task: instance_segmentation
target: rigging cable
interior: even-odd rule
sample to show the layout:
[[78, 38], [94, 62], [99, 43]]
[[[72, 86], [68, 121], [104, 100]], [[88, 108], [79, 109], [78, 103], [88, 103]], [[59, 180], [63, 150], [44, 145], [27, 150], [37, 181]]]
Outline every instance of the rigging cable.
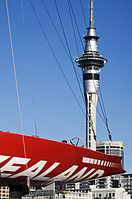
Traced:
[[41, 29], [43, 34], [45, 38], [52, 53], [54, 58], [55, 58], [55, 62], [56, 61], [59, 68], [60, 69], [63, 76], [73, 95], [82, 112], [85, 116], [86, 115], [83, 109], [76, 96], [74, 91], [71, 86], [67, 78], [66, 77], [66, 76], [62, 68], [56, 55], [50, 43], [46, 34], [42, 25], [43, 24], [41, 24], [36, 12], [34, 7], [31, 1], [32, 0], [29, 0], [31, 7], [33, 10], [35, 16]]
[[[106, 118], [103, 107], [101, 103], [101, 101], [99, 96], [98, 94], [98, 99], [101, 110], [105, 121], [106, 121], [107, 118]], [[94, 85], [95, 87], [95, 84]]]
[[84, 21], [85, 27], [86, 29], [87, 27], [86, 19], [83, 7], [82, 0], [80, 0], [80, 2], [82, 13]]
[[103, 97], [100, 85], [99, 87], [99, 90], [101, 98], [103, 108], [105, 116], [106, 120], [107, 118], [107, 116], [104, 103]]
[[60, 36], [58, 31], [52, 18], [44, 2], [44, 0], [42, 0], [42, 3], [45, 9], [50, 20], [52, 24], [59, 39], [68, 57], [70, 57], [70, 56], [67, 50], [63, 41]]
[[26, 29], [24, 16], [23, 3], [22, 4], [23, 0], [21, 0], [21, 5], [22, 19], [24, 30], [24, 36], [25, 44], [26, 58], [28, 69], [29, 74], [30, 88], [31, 98], [33, 110], [33, 118], [34, 118], [33, 120], [34, 122], [35, 136], [38, 137], [38, 132], [36, 119], [35, 114], [36, 116], [35, 111], [34, 101], [33, 92], [32, 84], [31, 73], [31, 66], [29, 58], [28, 47], [26, 32]]
[[[69, 58], [70, 58], [70, 56], [65, 46], [63, 41], [60, 36], [54, 22], [46, 6], [44, 2], [44, 0], [42, 0], [43, 5], [45, 9], [52, 24], [55, 30], [55, 32], [56, 32], [59, 39], [62, 45], [63, 46], [66, 53]], [[105, 121], [102, 116], [99, 110], [98, 109], [97, 107], [97, 111], [99, 115], [104, 123], [105, 125]], [[96, 106], [94, 103], [93, 101], [94, 106]], [[82, 80], [81, 81], [82, 83]]]
[[76, 47], [78, 58], [79, 56], [79, 50], [77, 42], [77, 40], [74, 27], [73, 20], [70, 7], [68, 0], [67, 1], [68, 7], [71, 21], [73, 33]]
[[[100, 97], [99, 99], [99, 103], [102, 111], [103, 117], [101, 115], [98, 109], [97, 108], [96, 106], [97, 112], [99, 113], [99, 114], [102, 120], [106, 126], [108, 133], [109, 138], [112, 142], [112, 136], [111, 136], [108, 124], [108, 121], [106, 113], [103, 101], [103, 99], [101, 104]], [[86, 22], [85, 16], [83, 8], [82, 1], [80, 0], [80, 3], [83, 15], [85, 26], [86, 27], [87, 27]], [[71, 1], [69, 0], [66, 1], [69, 2], [72, 12], [75, 22], [76, 26], [77, 24], [74, 12], [72, 6]], [[92, 126], [93, 132], [94, 134], [94, 138], [95, 136], [95, 132], [93, 128], [93, 124]], [[79, 30], [78, 27], [77, 25], [77, 30]], [[97, 106], [95, 104], [93, 105]]]
[[108, 133], [109, 138], [111, 141], [112, 143], [112, 136], [110, 132], [108, 122], [108, 118], [106, 112], [103, 98], [102, 94], [101, 87], [99, 87], [100, 94], [101, 96], [102, 104], [104, 111], [104, 112], [106, 119], [106, 126]]
[[[71, 6], [70, 0], [67, 0], [69, 11], [71, 14], [70, 9], [70, 7], [73, 12], [72, 4]], [[97, 111], [99, 114], [104, 123], [106, 124], [105, 119], [105, 117], [104, 120], [100, 113], [98, 109], [97, 110]], [[95, 135], [96, 137], [95, 132], [93, 128], [93, 124], [92, 127], [94, 135], [94, 137], [96, 140]], [[100, 98], [99, 101], [102, 111], [103, 115], [104, 116], [103, 110], [100, 102]], [[72, 21], [72, 17], [70, 13], [71, 22]], [[72, 13], [75, 18], [74, 12]], [[60, 21], [61, 19], [59, 14], [59, 16]], [[55, 0], [54, 0], [55, 2], [57, 1]], [[73, 25], [72, 27], [74, 28]], [[94, 105], [96, 106], [95, 103]], [[57, 7], [57, 3], [56, 6]], [[76, 21], [76, 19], [74, 20]], [[58, 10], [59, 9], [57, 9], [57, 10]], [[62, 23], [61, 22], [61, 24], [62, 24]], [[77, 24], [78, 23], [76, 23], [76, 24]], [[64, 31], [64, 28], [63, 29]]]
[[94, 102], [92, 100], [93, 105], [95, 106], [98, 113], [104, 124], [106, 124], [106, 123], [99, 110], [96, 106]]
[[[104, 115], [105, 119], [105, 124], [108, 132], [108, 136], [111, 142], [112, 142], [112, 135], [111, 135], [108, 123], [108, 121], [105, 109], [104, 105], [102, 106], [100, 99], [99, 97], [99, 103], [102, 110], [102, 112], [105, 116]], [[102, 100], [103, 100], [103, 99], [102, 98]], [[103, 104], [103, 101], [102, 102]]]
[[72, 5], [70, 0], [68, 0], [69, 2], [69, 4], [71, 8], [72, 13], [75, 23], [79, 37], [83, 50], [84, 52], [84, 47], [81, 37], [80, 33], [77, 22], [74, 12]]
[[[16, 89], [17, 95], [18, 107], [19, 111], [20, 121], [21, 130], [22, 138], [24, 153], [25, 159], [27, 156], [26, 151], [26, 147], [25, 142], [23, 130], [22, 114], [21, 111], [20, 100], [18, 86], [17, 76], [16, 71], [16, 67], [14, 55], [13, 45], [11, 31], [10, 20], [9, 15], [8, 4], [7, 0], [6, 0], [6, 4], [7, 16], [8, 22], [9, 34], [10, 40], [11, 50], [12, 56], [13, 66], [15, 79]], [[30, 179], [31, 178], [27, 177], [27, 185], [29, 180], [30, 182]], [[25, 166], [26, 164], [26, 169], [28, 169], [28, 166], [26, 162]], [[29, 188], [29, 192], [30, 194], [30, 190]]]
[[[70, 59], [70, 56], [66, 48], [65, 45], [62, 39], [61, 39], [61, 36], [59, 35], [59, 33], [56, 27], [56, 26], [44, 2], [44, 0], [42, 0], [43, 5], [51, 22], [51, 23], [53, 26], [55, 30], [56, 33], [69, 59]], [[78, 72], [76, 69], [77, 74], [79, 78], [82, 83], [82, 80]], [[79, 53], [78, 53], [78, 56], [79, 56]], [[79, 51], [78, 51], [79, 52]]]
[[[75, 43], [76, 48], [78, 57], [79, 57], [79, 47], [78, 49], [77, 39], [74, 26], [72, 15], [71, 10], [71, 8], [68, 0], [67, 0], [68, 8], [71, 21], [72, 28], [74, 37]], [[76, 70], [79, 78], [81, 82], [82, 84], [83, 82], [83, 81], [79, 74], [77, 70]]]
[[108, 118], [106, 113], [105, 108], [104, 102], [102, 94], [101, 87], [99, 87], [99, 89], [101, 96], [103, 107], [106, 119], [106, 126], [108, 133], [109, 138], [112, 143], [112, 135], [111, 135], [108, 123]]
[[75, 67], [74, 63], [73, 62], [71, 53], [67, 39], [63, 25], [60, 15], [56, 0], [54, 0], [55, 5], [57, 12], [58, 17], [60, 22], [63, 33], [66, 43], [67, 47], [70, 57], [71, 62], [74, 70], [75, 75], [79, 88], [83, 101], [85, 106], [86, 106], [84, 96], [82, 92], [82, 91], [79, 81]]
[[[23, 130], [22, 116], [20, 104], [20, 99], [19, 95], [18, 84], [16, 72], [16, 66], [15, 64], [14, 53], [12, 40], [11, 29], [10, 24], [9, 13], [8, 8], [8, 4], [7, 0], [6, 1], [6, 7], [7, 13], [8, 23], [9, 33], [10, 39], [11, 51], [12, 55], [13, 65], [15, 80], [16, 87], [17, 97], [18, 105], [20, 120], [21, 130], [22, 134], [23, 135]], [[23, 140], [24, 152], [25, 158], [26, 156], [26, 150], [25, 145], [24, 136], [23, 136], [22, 136]]]
[[[68, 85], [68, 86], [70, 89], [75, 99], [81, 110], [85, 117], [86, 115], [86, 114], [79, 102], [74, 92], [74, 91], [71, 86], [68, 80], [67, 79], [65, 74], [60, 64], [58, 59], [57, 58], [55, 53], [48, 39], [48, 37], [47, 37], [43, 27], [42, 24], [41, 24], [36, 12], [34, 7], [31, 1], [32, 0], [29, 0], [29, 1], [34, 13], [40, 27], [45, 38], [52, 53], [56, 61], [58, 66], [60, 69], [65, 80]], [[97, 111], [100, 117], [104, 124], [105, 124], [105, 121], [102, 116], [99, 110], [98, 109], [97, 107]], [[52, 18], [51, 19], [53, 24], [54, 24], [54, 28], [56, 28], [54, 22], [53, 22]], [[93, 103], [95, 107], [97, 106]], [[51, 17], [50, 15], [49, 16]]]
[[92, 125], [93, 136], [96, 142], [96, 136], [95, 131], [93, 125], [93, 120], [90, 122], [92, 122], [91, 126]]
[[[101, 94], [101, 100], [100, 100], [100, 97], [98, 96], [99, 103], [102, 111], [102, 113], [104, 118], [104, 122], [108, 132], [108, 136], [110, 140], [112, 142], [112, 137], [110, 132], [109, 125], [108, 125], [108, 119], [107, 119], [106, 111], [105, 111], [104, 101], [103, 101], [103, 96], [102, 96], [101, 88], [99, 87], [99, 90]], [[94, 84], [94, 86], [97, 93], [97, 88], [93, 79], [93, 84]], [[102, 104], [101, 104], [101, 100], [102, 100]], [[102, 105], [103, 104], [103, 105]]]

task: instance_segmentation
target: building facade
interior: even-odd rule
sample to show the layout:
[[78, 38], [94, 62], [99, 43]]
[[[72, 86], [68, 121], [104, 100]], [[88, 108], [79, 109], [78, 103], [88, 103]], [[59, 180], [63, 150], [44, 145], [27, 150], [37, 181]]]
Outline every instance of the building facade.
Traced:
[[122, 174], [120, 177], [120, 183], [121, 187], [122, 187], [131, 195], [131, 199], [132, 199], [132, 174]]
[[96, 147], [96, 151], [107, 154], [112, 155], [118, 156], [122, 158], [124, 157], [124, 153], [123, 151], [124, 145], [123, 147], [123, 142], [119, 141], [111, 141], [113, 142], [109, 141], [105, 141], [101, 142], [97, 142]]
[[96, 145], [96, 151], [107, 154], [112, 155], [118, 156], [121, 157], [122, 166], [124, 169], [124, 153], [123, 149], [124, 147], [123, 142], [119, 141], [111, 141], [113, 142], [109, 141], [105, 141], [101, 142], [97, 142]]
[[92, 191], [92, 199], [131, 199], [130, 194], [127, 193], [124, 188], [109, 188], [99, 189], [95, 187], [93, 187], [91, 193]]
[[9, 187], [5, 186], [1, 186], [0, 189], [0, 199], [8, 199], [9, 197]]

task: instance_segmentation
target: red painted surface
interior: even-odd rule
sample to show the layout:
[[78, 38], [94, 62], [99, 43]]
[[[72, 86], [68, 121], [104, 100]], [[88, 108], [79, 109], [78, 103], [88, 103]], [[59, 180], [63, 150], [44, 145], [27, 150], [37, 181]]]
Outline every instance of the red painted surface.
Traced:
[[[19, 134], [10, 133], [4, 132], [0, 132], [0, 161], [1, 177], [1, 182], [7, 184], [11, 183], [16, 184], [22, 184], [26, 183], [27, 176], [29, 176], [32, 184], [38, 184], [42, 183], [46, 184], [52, 181], [55, 181], [61, 183], [71, 181], [78, 181], [89, 179], [117, 174], [125, 172], [122, 168], [120, 158], [115, 156], [108, 155], [87, 149], [67, 144], [35, 137], [27, 136], [23, 136]], [[25, 143], [25, 149], [26, 155], [24, 152], [24, 147], [23, 143]], [[26, 160], [27, 164], [22, 161]], [[75, 177], [71, 180], [72, 176]], [[27, 172], [20, 173], [24, 171]]]

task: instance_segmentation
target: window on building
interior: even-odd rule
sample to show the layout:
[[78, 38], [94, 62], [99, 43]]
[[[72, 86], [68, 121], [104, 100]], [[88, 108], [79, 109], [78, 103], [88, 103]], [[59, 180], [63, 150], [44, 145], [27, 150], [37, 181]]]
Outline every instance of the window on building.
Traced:
[[89, 147], [91, 147], [91, 142], [89, 142]]
[[91, 114], [91, 109], [89, 109], [89, 114]]
[[115, 193], [113, 193], [112, 196], [115, 197]]
[[89, 101], [93, 100], [92, 99], [92, 95], [89, 95]]

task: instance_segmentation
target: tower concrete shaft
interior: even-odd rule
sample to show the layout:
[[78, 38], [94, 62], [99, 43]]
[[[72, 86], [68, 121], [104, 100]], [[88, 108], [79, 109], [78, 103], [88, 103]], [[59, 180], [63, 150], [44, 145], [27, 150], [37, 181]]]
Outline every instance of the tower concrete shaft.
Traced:
[[85, 41], [85, 50], [83, 55], [77, 59], [76, 60], [76, 61], [81, 68], [83, 72], [83, 81], [84, 91], [86, 106], [86, 147], [93, 150], [96, 150], [96, 108], [98, 96], [99, 82], [99, 74], [101, 69], [104, 65], [104, 64], [107, 60], [105, 59], [98, 53], [97, 42], [99, 38], [96, 34], [95, 30], [96, 30], [93, 25], [93, 0], [90, 0], [90, 16], [88, 32], [87, 31], [87, 36], [84, 37]]

